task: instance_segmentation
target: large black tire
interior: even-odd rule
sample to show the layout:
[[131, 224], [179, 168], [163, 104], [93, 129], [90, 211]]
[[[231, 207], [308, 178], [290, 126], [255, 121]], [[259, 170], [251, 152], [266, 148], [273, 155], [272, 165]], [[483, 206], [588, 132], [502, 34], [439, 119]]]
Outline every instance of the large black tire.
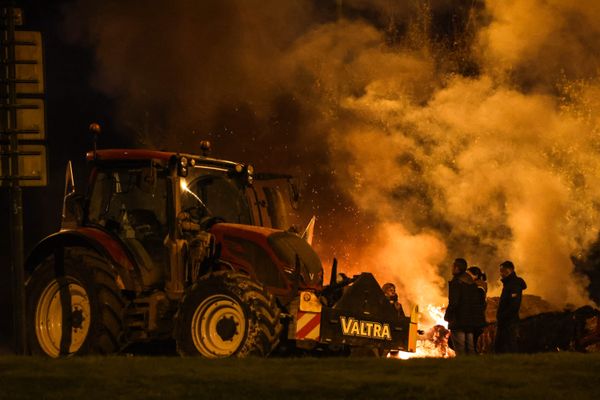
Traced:
[[208, 358], [243, 357], [251, 355], [267, 357], [277, 346], [282, 328], [280, 320], [280, 311], [273, 296], [268, 293], [261, 284], [244, 275], [228, 271], [219, 271], [198, 281], [187, 291], [176, 316], [176, 339], [178, 353], [183, 356], [202, 356]]
[[[27, 335], [30, 352], [35, 355], [44, 355], [53, 357], [94, 354], [110, 354], [120, 351], [124, 344], [124, 309], [125, 303], [117, 284], [117, 276], [107, 261], [94, 252], [83, 248], [66, 248], [64, 255], [64, 278], [57, 281], [55, 267], [54, 256], [49, 257], [41, 263], [26, 283], [27, 311]], [[63, 339], [63, 325], [61, 295], [61, 282], [63, 286], [62, 292], [68, 296], [72, 311], [70, 320], [71, 330]], [[68, 283], [68, 289], [64, 288], [64, 282]]]

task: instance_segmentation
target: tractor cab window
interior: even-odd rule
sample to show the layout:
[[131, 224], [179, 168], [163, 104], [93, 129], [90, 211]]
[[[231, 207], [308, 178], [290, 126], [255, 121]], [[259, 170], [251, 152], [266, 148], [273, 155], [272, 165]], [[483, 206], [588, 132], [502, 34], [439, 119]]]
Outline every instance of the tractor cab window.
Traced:
[[181, 183], [182, 193], [181, 198], [182, 210], [189, 213], [191, 217], [200, 221], [209, 218], [218, 218], [230, 223], [251, 224], [251, 218], [250, 211], [243, 187], [234, 179], [227, 176], [226, 172], [214, 171], [204, 171], [195, 171], [194, 176], [190, 176], [187, 180], [182, 179]]
[[150, 230], [161, 231], [167, 226], [166, 203], [167, 192], [166, 185], [166, 178], [164, 173], [159, 173], [154, 176], [146, 172], [145, 168], [133, 168], [129, 169], [115, 169], [99, 171], [91, 194], [89, 206], [89, 221], [105, 227], [110, 230], [115, 230], [127, 235], [131, 235], [130, 230]]
[[143, 265], [149, 266], [153, 264], [165, 262], [165, 249], [163, 242], [168, 231], [167, 212], [167, 182], [165, 172], [148, 167], [104, 169], [98, 171], [90, 196], [88, 210], [88, 221], [92, 224], [99, 225], [119, 236]]

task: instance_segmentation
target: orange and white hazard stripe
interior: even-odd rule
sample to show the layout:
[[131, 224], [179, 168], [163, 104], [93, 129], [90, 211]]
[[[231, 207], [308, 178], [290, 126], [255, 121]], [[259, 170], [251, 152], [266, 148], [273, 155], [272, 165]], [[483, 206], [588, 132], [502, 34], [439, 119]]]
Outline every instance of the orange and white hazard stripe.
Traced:
[[320, 338], [320, 325], [321, 313], [307, 312], [298, 311], [297, 315], [296, 332], [296, 340], [314, 340], [318, 341]]

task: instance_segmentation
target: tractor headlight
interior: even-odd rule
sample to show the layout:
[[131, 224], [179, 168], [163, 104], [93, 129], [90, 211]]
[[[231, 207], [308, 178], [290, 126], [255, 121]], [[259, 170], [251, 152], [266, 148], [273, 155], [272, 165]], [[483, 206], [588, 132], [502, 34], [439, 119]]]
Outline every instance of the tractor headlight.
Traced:
[[185, 157], [181, 157], [180, 160], [180, 166], [184, 168], [186, 168], [188, 165], [188, 159]]

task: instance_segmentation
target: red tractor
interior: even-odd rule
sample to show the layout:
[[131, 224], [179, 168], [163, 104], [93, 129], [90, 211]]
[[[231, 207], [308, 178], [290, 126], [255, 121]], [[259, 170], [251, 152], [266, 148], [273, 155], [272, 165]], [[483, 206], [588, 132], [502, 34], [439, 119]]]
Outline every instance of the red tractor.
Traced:
[[55, 357], [79, 354], [107, 354], [119, 352], [129, 344], [175, 338], [179, 354], [214, 358], [253, 355], [267, 356], [278, 347], [309, 349], [367, 348], [383, 352], [392, 349], [414, 351], [417, 332], [415, 310], [409, 318], [401, 314], [388, 300], [371, 274], [339, 279], [334, 262], [331, 284], [323, 286], [323, 268], [319, 258], [306, 240], [292, 230], [286, 230], [286, 204], [297, 200], [297, 191], [288, 176], [254, 174], [252, 166], [199, 155], [143, 150], [99, 150], [86, 154], [92, 169], [84, 196], [74, 191], [65, 196], [62, 229], [38, 243], [26, 262], [27, 327], [29, 352]]

